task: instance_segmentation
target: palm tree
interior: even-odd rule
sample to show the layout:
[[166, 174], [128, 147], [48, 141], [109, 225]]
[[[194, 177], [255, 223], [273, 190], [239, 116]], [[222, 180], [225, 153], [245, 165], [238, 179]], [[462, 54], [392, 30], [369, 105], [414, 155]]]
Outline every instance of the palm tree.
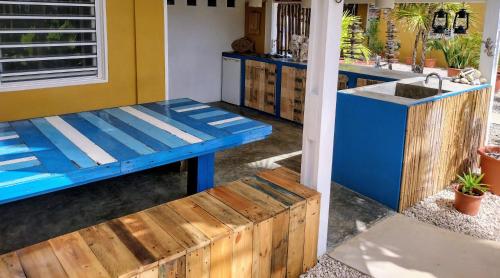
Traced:
[[[467, 8], [468, 6], [463, 4], [453, 3], [442, 4], [434, 3], [411, 4], [407, 3], [408, 4], [399, 4], [396, 8], [394, 15], [396, 19], [403, 23], [407, 27], [409, 31], [415, 32], [415, 38], [412, 59], [412, 70], [415, 72], [422, 72], [424, 67], [424, 63], [426, 56], [426, 47], [428, 39], [428, 35], [432, 28], [432, 23], [435, 12], [442, 8], [447, 11], [452, 11], [450, 18], [454, 18], [454, 13], [464, 7]], [[421, 63], [419, 67], [416, 66], [417, 52], [420, 41], [422, 46]]]

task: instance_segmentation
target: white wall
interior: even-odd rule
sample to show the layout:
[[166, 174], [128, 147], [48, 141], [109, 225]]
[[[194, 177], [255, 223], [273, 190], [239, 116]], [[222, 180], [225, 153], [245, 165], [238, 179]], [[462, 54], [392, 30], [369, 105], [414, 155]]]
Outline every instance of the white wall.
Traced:
[[168, 83], [168, 99], [183, 98], [190, 98], [202, 102], [221, 101], [221, 57], [223, 51], [231, 51], [231, 42], [244, 36], [245, 26], [245, 15], [244, 0], [236, 0], [236, 8], [230, 8], [226, 7], [226, 0], [217, 0], [217, 7], [207, 7], [207, 0], [197, 0], [197, 6], [187, 6], [187, 0], [176, 0], [174, 5], [167, 6], [168, 22]]

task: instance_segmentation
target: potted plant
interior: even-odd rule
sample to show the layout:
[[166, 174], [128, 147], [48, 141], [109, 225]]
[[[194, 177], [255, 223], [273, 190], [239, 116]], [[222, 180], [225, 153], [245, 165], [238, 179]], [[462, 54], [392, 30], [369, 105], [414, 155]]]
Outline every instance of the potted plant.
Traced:
[[490, 185], [490, 191], [496, 195], [500, 195], [500, 147], [491, 146], [487, 147], [479, 148], [478, 152], [481, 158], [481, 167], [482, 171], [485, 175], [484, 182]]
[[468, 215], [475, 216], [479, 213], [481, 202], [484, 197], [484, 193], [488, 190], [488, 186], [481, 183], [484, 176], [484, 174], [478, 175], [469, 170], [469, 173], [465, 173], [461, 176], [458, 175], [459, 183], [454, 186], [455, 196], [455, 200], [454, 207], [460, 212]]
[[442, 52], [448, 65], [448, 76], [451, 77], [457, 76], [461, 70], [468, 67], [477, 68], [480, 57], [481, 41], [482, 39], [480, 33], [474, 33], [467, 36], [457, 36], [451, 39], [437, 39], [429, 41], [428, 48], [432, 50], [438, 50]]

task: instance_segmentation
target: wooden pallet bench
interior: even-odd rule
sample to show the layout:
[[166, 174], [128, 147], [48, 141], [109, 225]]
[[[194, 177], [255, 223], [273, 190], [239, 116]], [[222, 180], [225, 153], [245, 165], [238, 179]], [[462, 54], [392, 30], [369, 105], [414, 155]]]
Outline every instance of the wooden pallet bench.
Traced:
[[271, 126], [248, 118], [187, 99], [178, 99], [168, 101], [33, 119], [0, 123], [0, 204], [14, 201], [38, 195], [176, 162], [188, 160], [188, 192], [195, 193], [213, 187], [215, 152], [263, 139], [270, 135], [272, 130]]
[[214, 277], [262, 278], [269, 277], [298, 277], [316, 264], [316, 256], [319, 221], [320, 194], [298, 183], [298, 174], [287, 169], [280, 168], [259, 173], [256, 178], [246, 178], [227, 184], [175, 201], [52, 239], [23, 249], [0, 256], [0, 277], [191, 277], [195, 278]]

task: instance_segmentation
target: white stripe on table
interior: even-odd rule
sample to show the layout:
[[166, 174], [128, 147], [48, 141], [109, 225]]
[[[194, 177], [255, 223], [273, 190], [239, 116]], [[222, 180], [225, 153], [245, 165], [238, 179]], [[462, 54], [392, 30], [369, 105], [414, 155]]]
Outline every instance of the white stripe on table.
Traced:
[[189, 107], [191, 108], [177, 109], [173, 109], [174, 111], [182, 113], [183, 112], [193, 111], [198, 110], [209, 108], [211, 107], [207, 105], [199, 105], [201, 106]]
[[172, 134], [181, 139], [191, 144], [203, 142], [203, 140], [166, 123], [145, 113], [134, 108], [129, 106], [125, 107], [121, 107], [120, 109], [144, 121]]
[[19, 138], [19, 135], [9, 135], [11, 136], [6, 136], [0, 137], [0, 141], [10, 140], [11, 139], [15, 139]]
[[2, 166], [14, 164], [19, 163], [33, 161], [38, 159], [34, 156], [29, 156], [31, 157], [27, 157], [15, 159], [4, 161], [0, 161], [0, 166]]
[[208, 124], [214, 126], [223, 124], [237, 121], [245, 119], [244, 117], [235, 117], [233, 118], [228, 119], [212, 122], [211, 122]]
[[75, 145], [89, 156], [94, 161], [101, 165], [110, 163], [117, 162], [117, 160], [106, 152], [101, 148], [90, 140], [77, 130], [58, 116], [44, 118], [58, 130]]

